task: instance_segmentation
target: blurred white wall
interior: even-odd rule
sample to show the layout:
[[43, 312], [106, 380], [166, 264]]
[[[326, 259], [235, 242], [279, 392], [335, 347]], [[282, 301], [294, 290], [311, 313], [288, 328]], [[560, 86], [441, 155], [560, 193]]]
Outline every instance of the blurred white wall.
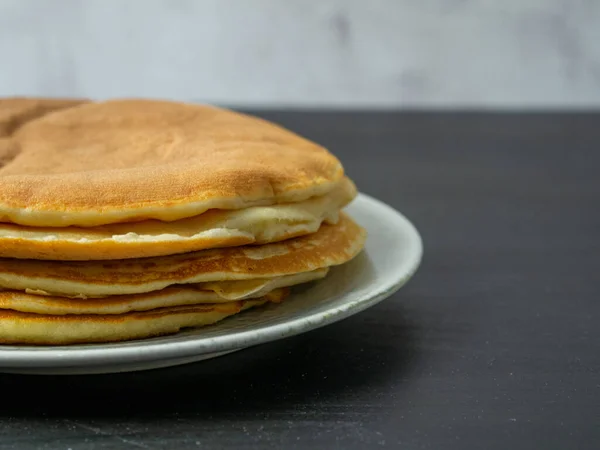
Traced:
[[311, 107], [315, 106], [418, 107], [561, 107], [582, 108], [600, 106], [600, 0], [0, 0], [0, 95], [70, 95], [100, 98], [120, 96], [147, 96], [212, 102], [234, 106], [254, 105]]

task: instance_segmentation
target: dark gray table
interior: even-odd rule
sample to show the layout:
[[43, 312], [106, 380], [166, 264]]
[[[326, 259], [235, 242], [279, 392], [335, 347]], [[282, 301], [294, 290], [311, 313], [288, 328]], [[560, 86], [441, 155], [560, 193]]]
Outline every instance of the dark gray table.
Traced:
[[263, 114], [326, 145], [340, 157], [360, 188], [405, 212], [423, 234], [426, 257], [416, 277], [396, 295], [376, 307], [343, 322], [304, 335], [207, 362], [171, 369], [133, 374], [65, 378], [0, 375], [0, 448], [212, 448], [357, 449], [375, 447], [434, 449], [600, 449], [600, 141], [600, 114], [565, 115], [345, 113], [269, 113]]

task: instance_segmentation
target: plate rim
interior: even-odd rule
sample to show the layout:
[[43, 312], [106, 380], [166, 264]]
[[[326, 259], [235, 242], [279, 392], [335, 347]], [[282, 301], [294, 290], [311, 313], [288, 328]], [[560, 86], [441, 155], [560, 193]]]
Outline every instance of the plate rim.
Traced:
[[423, 240], [417, 229], [409, 219], [393, 207], [370, 195], [360, 192], [352, 203], [365, 203], [378, 208], [402, 225], [402, 230], [410, 235], [409, 239], [414, 247], [409, 269], [391, 282], [384, 285], [378, 290], [324, 311], [318, 311], [280, 323], [271, 324], [257, 329], [235, 331], [226, 335], [208, 338], [211, 342], [210, 346], [199, 336], [191, 335], [188, 340], [169, 342], [153, 342], [145, 340], [123, 342], [128, 345], [121, 348], [103, 348], [101, 344], [90, 344], [94, 347], [82, 348], [73, 348], [56, 346], [24, 348], [16, 348], [12, 345], [0, 346], [0, 372], [3, 368], [44, 368], [49, 367], [62, 368], [125, 363], [141, 363], [156, 360], [180, 358], [209, 353], [221, 352], [245, 348], [294, 336], [332, 324], [358, 313], [378, 303], [392, 295], [411, 279], [420, 266], [423, 258]]

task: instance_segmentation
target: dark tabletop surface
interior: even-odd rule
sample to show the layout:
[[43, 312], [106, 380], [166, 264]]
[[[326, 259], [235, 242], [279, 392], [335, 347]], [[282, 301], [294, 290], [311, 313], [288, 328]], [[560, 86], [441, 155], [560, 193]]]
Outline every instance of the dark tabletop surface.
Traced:
[[108, 449], [113, 448], [213, 448], [358, 449], [376, 447], [427, 449], [600, 449], [600, 152], [600, 115], [365, 113], [266, 113], [262, 114], [326, 145], [341, 158], [360, 189], [396, 207], [413, 221], [422, 234], [426, 248], [422, 267], [408, 285], [383, 303], [349, 319], [309, 333], [206, 362], [169, 369], [120, 375], [64, 377], [0, 375], [0, 448]]

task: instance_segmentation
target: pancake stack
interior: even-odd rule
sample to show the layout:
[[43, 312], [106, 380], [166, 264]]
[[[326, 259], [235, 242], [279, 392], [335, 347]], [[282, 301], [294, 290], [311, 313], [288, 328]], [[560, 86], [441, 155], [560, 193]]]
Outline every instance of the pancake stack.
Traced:
[[13, 98], [0, 99], [0, 344], [57, 345], [123, 341], [175, 333], [185, 328], [209, 325], [253, 307], [284, 301], [294, 286], [326, 278], [331, 267], [349, 262], [364, 248], [366, 232], [341, 210], [358, 194], [355, 185], [345, 174], [342, 164], [328, 150], [273, 123], [217, 107], [156, 100], [124, 99], [105, 101]]

